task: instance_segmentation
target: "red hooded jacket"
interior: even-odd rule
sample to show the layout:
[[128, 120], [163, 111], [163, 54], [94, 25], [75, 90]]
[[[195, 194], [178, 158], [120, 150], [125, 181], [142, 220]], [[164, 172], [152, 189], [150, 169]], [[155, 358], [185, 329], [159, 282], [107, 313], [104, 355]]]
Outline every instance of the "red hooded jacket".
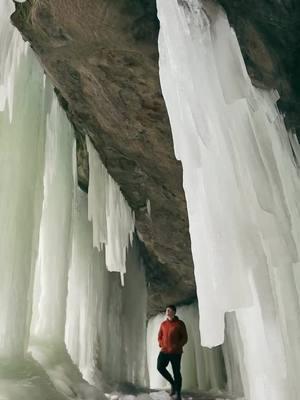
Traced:
[[159, 345], [161, 349], [161, 352], [166, 353], [175, 354], [179, 354], [183, 352], [183, 346], [187, 343], [188, 337], [185, 325], [183, 321], [179, 320], [176, 315], [172, 321], [168, 319], [162, 322], [159, 331], [158, 335], [158, 339]]

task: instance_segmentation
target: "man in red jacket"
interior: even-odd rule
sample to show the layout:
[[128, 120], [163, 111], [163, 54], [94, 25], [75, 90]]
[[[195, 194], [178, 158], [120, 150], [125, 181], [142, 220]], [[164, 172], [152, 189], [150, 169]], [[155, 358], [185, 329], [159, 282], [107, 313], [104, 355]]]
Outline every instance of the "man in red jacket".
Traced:
[[[166, 315], [167, 319], [161, 323], [158, 335], [158, 340], [161, 350], [158, 357], [157, 364], [157, 368], [160, 373], [171, 385], [171, 396], [176, 395], [176, 400], [181, 400], [181, 394], [182, 378], [180, 370], [181, 358], [183, 351], [183, 347], [187, 342], [188, 338], [186, 328], [184, 322], [180, 320], [176, 315], [176, 308], [173, 304], [166, 307]], [[171, 362], [174, 377], [167, 371], [166, 366]]]

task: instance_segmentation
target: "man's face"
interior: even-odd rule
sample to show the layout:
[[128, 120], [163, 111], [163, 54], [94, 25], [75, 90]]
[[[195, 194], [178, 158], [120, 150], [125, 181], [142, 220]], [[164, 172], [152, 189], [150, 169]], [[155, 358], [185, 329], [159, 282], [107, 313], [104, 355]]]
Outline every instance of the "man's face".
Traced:
[[175, 311], [171, 308], [167, 307], [166, 310], [166, 317], [169, 319], [173, 319], [175, 315]]

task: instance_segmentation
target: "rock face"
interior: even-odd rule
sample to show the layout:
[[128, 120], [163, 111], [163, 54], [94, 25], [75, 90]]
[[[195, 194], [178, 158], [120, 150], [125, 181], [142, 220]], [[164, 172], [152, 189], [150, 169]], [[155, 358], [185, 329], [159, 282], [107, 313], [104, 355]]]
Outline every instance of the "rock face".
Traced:
[[[153, 314], [169, 303], [187, 302], [195, 298], [195, 289], [186, 206], [182, 185], [182, 171], [180, 163], [175, 160], [169, 122], [159, 83], [157, 39], [158, 33], [155, 0], [29, 0], [18, 5], [12, 19], [23, 35], [29, 41], [55, 86], [62, 104], [75, 128], [78, 147], [78, 168], [80, 185], [86, 190], [88, 183], [88, 166], [84, 135], [89, 135], [109, 172], [119, 184], [124, 195], [136, 214], [136, 225], [147, 268], [149, 287], [149, 314]], [[299, 137], [300, 127], [300, 79], [299, 75], [300, 59], [300, 30], [299, 7], [297, 0], [219, 0], [237, 34], [251, 79], [256, 86], [271, 89], [277, 89], [281, 97], [279, 107], [285, 113], [288, 127], [295, 128]], [[151, 217], [147, 211], [148, 199], [151, 206]]]
[[256, 86], [269, 89], [277, 89], [281, 97], [278, 103], [279, 108], [285, 115], [286, 126], [296, 130], [298, 138], [300, 138], [300, 2], [296, 0], [271, 0], [267, 1], [257, 0], [218, 0], [224, 8], [231, 24], [234, 28], [238, 38], [249, 75]]
[[[80, 186], [86, 189], [88, 184], [88, 164], [84, 138], [86, 134], [91, 138], [109, 172], [119, 185], [127, 201], [135, 212], [137, 233], [141, 241], [147, 270], [149, 293], [149, 314], [153, 314], [169, 303], [181, 303], [195, 299], [195, 287], [186, 206], [182, 183], [182, 165], [175, 159], [169, 122], [159, 83], [157, 38], [158, 30], [155, 1], [125, 0], [29, 0], [23, 4], [16, 3], [17, 10], [12, 17], [13, 22], [30, 43], [55, 86], [62, 104], [75, 128], [78, 147], [78, 167]], [[152, 211], [149, 216], [149, 204]]]

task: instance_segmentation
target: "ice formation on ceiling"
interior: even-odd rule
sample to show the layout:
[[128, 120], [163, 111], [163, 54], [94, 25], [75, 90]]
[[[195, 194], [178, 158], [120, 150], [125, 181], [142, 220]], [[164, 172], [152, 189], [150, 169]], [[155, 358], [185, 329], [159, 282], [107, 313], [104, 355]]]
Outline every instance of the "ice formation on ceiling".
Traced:
[[227, 311], [236, 311], [229, 317], [228, 334], [237, 338], [235, 343], [246, 399], [257, 400], [269, 398], [273, 400], [296, 399], [300, 391], [299, 371], [300, 367], [299, 259], [300, 233], [299, 205], [300, 191], [299, 168], [299, 146], [296, 136], [286, 131], [283, 119], [276, 106], [277, 93], [263, 91], [253, 87], [246, 71], [237, 39], [222, 9], [211, 2], [205, 2], [205, 10], [200, 0], [157, 0], [160, 28], [159, 43], [161, 84], [171, 123], [176, 156], [183, 163], [183, 180], [187, 203], [200, 314], [201, 345], [212, 347], [224, 341], [224, 316]]
[[31, 49], [24, 43], [20, 35], [10, 24], [9, 17], [14, 10], [13, 1], [0, 1], [0, 221], [1, 225], [0, 242], [0, 319], [0, 397], [9, 400], [64, 400], [74, 398], [94, 400], [104, 398], [104, 385], [122, 380], [145, 386], [147, 381], [145, 354], [146, 288], [144, 271], [134, 239], [128, 248], [126, 258], [123, 246], [128, 219], [114, 221], [114, 209], [118, 211], [118, 219], [123, 217], [124, 208], [114, 185], [108, 181], [109, 192], [106, 199], [106, 209], [116, 228], [113, 232], [115, 244], [111, 242], [110, 246], [122, 248], [122, 257], [118, 252], [116, 259], [125, 262], [128, 273], [125, 280], [125, 289], [121, 287], [118, 275], [107, 272], [105, 257], [109, 260], [114, 254], [93, 248], [92, 224], [88, 220], [87, 195], [77, 189], [75, 146], [73, 130], [54, 94], [53, 87], [45, 76]]
[[90, 139], [86, 135], [86, 141], [89, 158], [89, 179], [88, 202], [89, 218], [92, 222], [93, 226], [93, 244], [100, 250], [105, 244], [106, 265], [108, 270], [120, 272], [122, 284], [124, 283], [124, 275], [126, 271], [126, 252], [130, 243], [132, 243], [132, 239], [134, 231], [134, 215], [123, 196], [119, 187], [108, 173]]

